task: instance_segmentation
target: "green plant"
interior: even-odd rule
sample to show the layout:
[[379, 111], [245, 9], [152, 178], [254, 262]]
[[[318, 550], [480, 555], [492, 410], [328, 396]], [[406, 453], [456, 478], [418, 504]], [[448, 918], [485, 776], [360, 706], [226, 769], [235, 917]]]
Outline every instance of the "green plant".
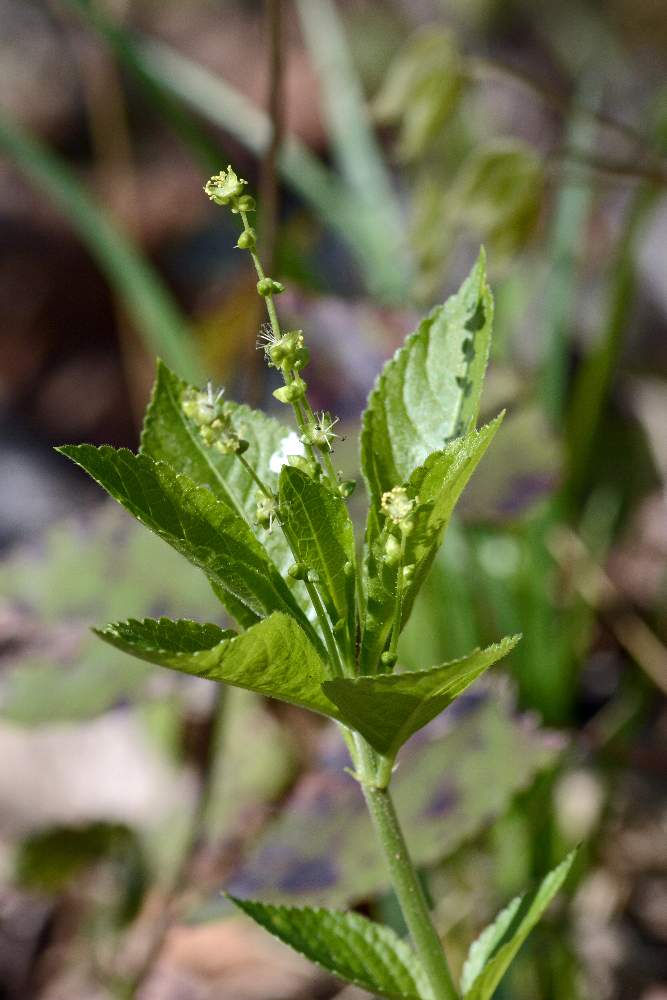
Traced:
[[139, 520], [205, 572], [221, 602], [238, 623], [240, 632], [189, 620], [130, 620], [108, 626], [97, 633], [113, 646], [145, 660], [287, 701], [331, 718], [341, 727], [415, 950], [388, 928], [353, 913], [275, 906], [235, 898], [232, 902], [279, 938], [335, 974], [386, 998], [490, 999], [508, 965], [569, 872], [572, 855], [546, 877], [534, 894], [512, 902], [472, 946], [456, 987], [418, 875], [408, 853], [389, 790], [396, 757], [405, 741], [442, 711], [519, 640], [516, 635], [452, 662], [414, 672], [395, 672], [398, 639], [439, 548], [457, 500], [498, 429], [503, 414], [479, 430], [475, 427], [490, 344], [493, 306], [482, 253], [459, 292], [431, 313], [381, 371], [361, 423], [361, 464], [370, 501], [362, 555], [358, 555], [346, 501], [356, 484], [342, 480], [332, 461], [337, 421], [329, 413], [313, 413], [302, 374], [310, 358], [302, 330], [282, 331], [274, 300], [284, 286], [263, 272], [249, 218], [255, 203], [231, 167], [209, 180], [205, 191], [215, 203], [229, 206], [243, 224], [237, 246], [250, 252], [269, 319], [258, 344], [285, 382], [273, 395], [294, 411], [298, 434], [262, 413], [224, 399], [223, 392], [189, 386], [161, 363], [138, 452], [85, 445], [61, 448]]

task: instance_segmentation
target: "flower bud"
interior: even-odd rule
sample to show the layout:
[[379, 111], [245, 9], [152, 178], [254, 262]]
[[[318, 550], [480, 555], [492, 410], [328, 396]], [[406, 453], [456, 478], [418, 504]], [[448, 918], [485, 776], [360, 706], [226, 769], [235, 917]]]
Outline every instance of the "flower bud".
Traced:
[[293, 404], [298, 402], [305, 397], [306, 384], [298, 375], [292, 382], [274, 391], [273, 396], [278, 400], [286, 404]]
[[305, 367], [309, 360], [309, 350], [305, 347], [302, 330], [288, 332], [278, 338], [268, 341], [266, 351], [271, 364], [275, 367], [280, 368], [284, 371], [294, 370], [298, 371]]
[[403, 586], [409, 586], [413, 580], [415, 568], [415, 564], [409, 564], [403, 567], [402, 574]]
[[338, 489], [338, 493], [343, 499], [347, 499], [351, 496], [354, 491], [356, 487], [356, 480], [346, 480], [339, 484]]
[[383, 667], [390, 671], [395, 665], [397, 661], [397, 655], [388, 651], [385, 652], [380, 655], [380, 661]]
[[295, 580], [305, 580], [308, 571], [306, 565], [298, 562], [291, 565], [288, 570], [288, 575]]
[[250, 228], [243, 231], [238, 238], [237, 245], [238, 248], [251, 251], [255, 249], [256, 245], [256, 234], [254, 229]]
[[398, 540], [393, 535], [389, 535], [385, 541], [383, 557], [383, 561], [390, 566], [396, 565], [399, 561], [401, 553], [401, 546]]
[[255, 211], [256, 205], [254, 197], [248, 194], [243, 194], [238, 199], [237, 206], [239, 211], [246, 212], [250, 212]]
[[231, 454], [241, 455], [248, 449], [249, 445], [248, 441], [239, 437], [236, 433], [230, 432], [223, 432], [219, 438], [213, 442], [213, 446], [215, 450], [224, 455]]
[[276, 294], [280, 294], [285, 290], [285, 286], [280, 282], [268, 277], [264, 277], [257, 282], [257, 292], [263, 297], [267, 297]]

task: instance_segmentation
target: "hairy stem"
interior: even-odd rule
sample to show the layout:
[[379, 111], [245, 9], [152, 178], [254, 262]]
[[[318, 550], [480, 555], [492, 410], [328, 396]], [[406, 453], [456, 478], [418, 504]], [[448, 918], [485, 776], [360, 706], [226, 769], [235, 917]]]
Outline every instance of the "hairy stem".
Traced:
[[383, 852], [395, 892], [416, 951], [430, 984], [434, 1000], [458, 1000], [459, 995], [454, 985], [442, 944], [432, 921], [424, 891], [408, 851], [389, 790], [375, 785], [372, 751], [361, 737], [357, 737], [356, 743], [362, 789], [378, 840]]

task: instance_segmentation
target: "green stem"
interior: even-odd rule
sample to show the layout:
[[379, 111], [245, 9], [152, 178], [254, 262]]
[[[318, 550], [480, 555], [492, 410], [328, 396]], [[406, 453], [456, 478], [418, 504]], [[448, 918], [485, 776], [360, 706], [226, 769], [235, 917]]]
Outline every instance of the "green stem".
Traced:
[[248, 463], [243, 454], [237, 453], [237, 457], [260, 490], [268, 499], [273, 499], [273, 495], [270, 489], [263, 482], [252, 466]]
[[424, 891], [409, 854], [389, 790], [385, 787], [381, 788], [374, 783], [375, 771], [371, 750], [361, 737], [357, 737], [357, 751], [361, 772], [361, 783], [366, 803], [391, 877], [392, 883], [417, 954], [430, 984], [434, 1000], [458, 1000], [459, 995], [454, 985], [441, 942], [432, 921]]
[[390, 654], [397, 655], [397, 650], [401, 627], [403, 596], [404, 587], [403, 582], [403, 571], [405, 559], [406, 541], [406, 536], [403, 532], [401, 539], [401, 547], [397, 573], [396, 592], [395, 598], [394, 619], [389, 650]]

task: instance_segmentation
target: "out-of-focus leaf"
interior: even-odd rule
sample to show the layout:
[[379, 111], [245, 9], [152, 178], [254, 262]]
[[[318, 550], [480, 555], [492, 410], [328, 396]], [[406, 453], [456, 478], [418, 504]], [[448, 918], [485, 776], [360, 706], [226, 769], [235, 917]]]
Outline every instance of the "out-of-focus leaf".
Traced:
[[374, 102], [374, 109], [379, 121], [400, 124], [398, 151], [403, 160], [413, 160], [422, 155], [440, 134], [457, 107], [464, 88], [463, 61], [453, 34], [447, 30], [429, 25], [427, 29], [416, 33], [407, 42], [389, 67], [382, 87]]
[[389, 1000], [427, 1000], [432, 994], [426, 977], [417, 958], [405, 941], [401, 940], [390, 928], [374, 922], [356, 913], [345, 913], [321, 909], [275, 906], [257, 901], [239, 899], [232, 896], [231, 900], [240, 909], [271, 934], [310, 960], [343, 979]]
[[106, 859], [129, 862], [135, 867], [140, 855], [140, 848], [135, 836], [125, 825], [97, 822], [79, 827], [61, 827], [31, 834], [20, 843], [15, 861], [15, 877], [19, 883], [29, 889], [54, 894], [61, 892], [78, 873], [97, 862]]
[[[525, 719], [519, 719], [497, 689], [487, 689], [465, 695], [407, 744], [392, 783], [397, 809], [417, 865], [429, 867], [445, 857], [503, 813], [516, 793], [528, 786], [538, 771], [553, 762], [560, 742], [540, 732]], [[339, 736], [333, 732], [324, 744], [321, 765], [298, 785], [280, 818], [266, 830], [254, 851], [227, 888], [237, 896], [260, 895], [269, 901], [319, 905], [342, 906], [386, 891], [389, 879], [372, 835], [358, 782], [342, 770], [348, 759]], [[212, 902], [201, 915], [212, 919], [217, 909]]]
[[275, 613], [237, 636], [213, 626], [190, 621], [147, 620], [116, 623], [96, 631], [101, 638], [130, 655], [189, 674], [237, 686], [288, 702], [334, 718], [340, 718], [340, 713], [324, 694], [321, 686], [326, 677], [325, 667], [303, 631], [289, 615]]
[[480, 252], [479, 259], [458, 292], [432, 311], [383, 369], [372, 389], [362, 421], [361, 450], [362, 467], [373, 504], [377, 505], [383, 492], [405, 482], [430, 453], [442, 449], [448, 442], [474, 428], [479, 408], [482, 386], [488, 358], [493, 318], [493, 301], [486, 280], [484, 253]]
[[[5, 657], [1, 715], [24, 724], [84, 718], [102, 712], [120, 700], [135, 698], [145, 687], [151, 668], [130, 660], [99, 641], [89, 630], [90, 621], [122, 619], [130, 614], [196, 614], [214, 619], [222, 610], [202, 574], [110, 502], [85, 524], [69, 521], [53, 526], [37, 547], [19, 550], [0, 564], [0, 603], [4, 606], [6, 635], [12, 635], [13, 651]], [[10, 631], [11, 621], [15, 622], [13, 636]]]
[[323, 691], [339, 708], [347, 723], [362, 734], [379, 753], [392, 761], [400, 748], [413, 734], [426, 725], [448, 706], [494, 663], [507, 654], [518, 642], [519, 636], [506, 638], [484, 650], [476, 650], [464, 658], [427, 670], [351, 678], [335, 678], [324, 683]]
[[4, 115], [0, 117], [0, 147], [36, 185], [50, 197], [62, 211], [97, 261], [112, 287], [126, 307], [150, 352], [162, 355], [176, 368], [195, 381], [201, 377], [201, 367], [184, 317], [152, 268], [130, 241], [86, 192], [82, 184], [61, 160]]
[[63, 447], [60, 451], [85, 470], [135, 517], [194, 564], [200, 567], [223, 594], [229, 592], [232, 599], [232, 610], [242, 626], [248, 626], [275, 610], [284, 610], [293, 615], [312, 631], [284, 581], [243, 518], [226, 503], [215, 499], [211, 492], [165, 464], [123, 449], [80, 445]]
[[542, 161], [531, 145], [516, 139], [500, 138], [476, 146], [462, 165], [447, 194], [446, 218], [449, 224], [472, 235], [486, 244], [488, 251], [494, 260], [510, 256], [520, 249], [533, 232], [540, 212], [544, 190], [544, 169]]
[[525, 940], [565, 881], [574, 861], [576, 852], [571, 852], [562, 862], [545, 877], [535, 891], [523, 897], [517, 897], [503, 910], [472, 945], [462, 972], [461, 986], [465, 1000], [491, 1000], [500, 981]]

